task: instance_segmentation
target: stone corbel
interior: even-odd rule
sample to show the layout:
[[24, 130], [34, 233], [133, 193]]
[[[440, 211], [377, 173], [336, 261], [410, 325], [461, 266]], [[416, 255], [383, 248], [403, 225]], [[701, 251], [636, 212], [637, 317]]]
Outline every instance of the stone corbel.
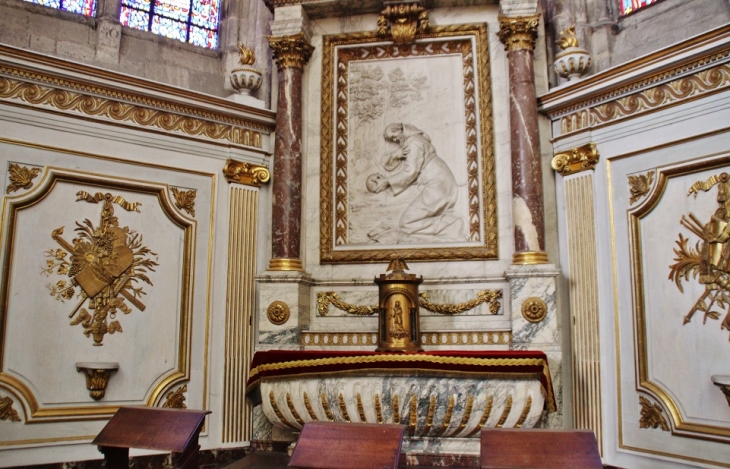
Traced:
[[426, 32], [429, 26], [428, 13], [419, 1], [413, 2], [387, 2], [378, 19], [378, 25], [377, 34], [382, 37], [390, 36], [395, 43], [403, 44], [412, 43], [415, 39], [416, 34]]

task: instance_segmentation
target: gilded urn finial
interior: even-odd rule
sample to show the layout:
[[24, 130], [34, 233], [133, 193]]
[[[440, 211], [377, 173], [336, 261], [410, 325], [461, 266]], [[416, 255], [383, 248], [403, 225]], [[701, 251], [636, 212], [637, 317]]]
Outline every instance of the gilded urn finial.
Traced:
[[556, 43], [562, 50], [555, 58], [554, 66], [557, 75], [570, 81], [579, 79], [587, 72], [591, 65], [591, 57], [588, 51], [579, 47], [579, 42], [575, 30], [577, 25], [574, 24], [569, 27], [560, 31], [560, 38]]
[[575, 29], [576, 25], [574, 24], [566, 29], [560, 31], [560, 38], [557, 42], [560, 48], [564, 50], [573, 47], [578, 47], [579, 43], [578, 39], [575, 33]]
[[254, 51], [245, 47], [245, 45], [238, 44], [238, 48], [240, 52], [239, 66], [232, 71], [229, 78], [232, 88], [238, 92], [242, 96], [250, 96], [251, 92], [257, 90], [262, 84], [262, 72], [252, 66], [256, 59]]

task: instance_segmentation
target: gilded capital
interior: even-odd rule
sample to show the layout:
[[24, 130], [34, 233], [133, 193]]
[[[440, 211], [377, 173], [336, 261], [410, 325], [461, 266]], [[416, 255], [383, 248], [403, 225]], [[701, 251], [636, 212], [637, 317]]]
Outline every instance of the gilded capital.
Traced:
[[229, 159], [224, 166], [223, 171], [224, 175], [229, 183], [237, 183], [257, 187], [270, 180], [270, 173], [267, 167]]
[[285, 36], [279, 37], [269, 36], [268, 40], [279, 69], [288, 68], [298, 68], [303, 69], [305, 64], [307, 63], [314, 49], [312, 45], [308, 43], [303, 34], [298, 34], [293, 36]]
[[552, 161], [551, 165], [554, 170], [564, 176], [586, 170], [594, 169], [599, 159], [599, 154], [594, 143], [591, 142], [585, 145], [561, 152], [556, 153]]
[[539, 22], [540, 14], [523, 17], [511, 17], [499, 16], [500, 29], [497, 34], [508, 52], [525, 49], [534, 50], [535, 41], [538, 33], [537, 29]]

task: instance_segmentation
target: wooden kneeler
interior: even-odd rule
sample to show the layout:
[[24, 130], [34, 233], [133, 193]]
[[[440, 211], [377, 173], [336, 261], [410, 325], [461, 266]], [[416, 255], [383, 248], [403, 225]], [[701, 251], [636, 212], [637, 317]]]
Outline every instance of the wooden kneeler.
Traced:
[[199, 450], [198, 439], [205, 417], [210, 411], [140, 407], [121, 407], [93, 441], [104, 455], [106, 469], [129, 468], [129, 448], [137, 448], [172, 452], [174, 467], [182, 469], [196, 468]]
[[334, 469], [397, 469], [400, 456], [405, 425], [316, 422], [308, 422], [304, 426], [291, 458], [288, 467], [301, 468]]
[[602, 469], [603, 467], [594, 434], [589, 430], [516, 429], [502, 429], [489, 428], [481, 430], [480, 469]]

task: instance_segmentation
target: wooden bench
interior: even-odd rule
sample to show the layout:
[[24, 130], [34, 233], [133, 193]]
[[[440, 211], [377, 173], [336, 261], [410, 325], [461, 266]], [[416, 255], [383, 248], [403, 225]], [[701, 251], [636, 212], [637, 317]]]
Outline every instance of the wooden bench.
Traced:
[[400, 455], [405, 427], [403, 425], [319, 422], [308, 422], [304, 426], [293, 453], [288, 467], [303, 468], [334, 469], [397, 469]]
[[481, 469], [601, 469], [603, 468], [594, 433], [589, 430], [516, 429], [499, 429], [490, 428], [482, 430], [480, 454], [481, 458]]
[[173, 452], [173, 467], [183, 469], [196, 468], [199, 450], [198, 439], [205, 417], [211, 411], [142, 407], [121, 407], [97, 436], [92, 443], [98, 445], [100, 452], [104, 454], [106, 469], [129, 468], [129, 448], [138, 448]]

